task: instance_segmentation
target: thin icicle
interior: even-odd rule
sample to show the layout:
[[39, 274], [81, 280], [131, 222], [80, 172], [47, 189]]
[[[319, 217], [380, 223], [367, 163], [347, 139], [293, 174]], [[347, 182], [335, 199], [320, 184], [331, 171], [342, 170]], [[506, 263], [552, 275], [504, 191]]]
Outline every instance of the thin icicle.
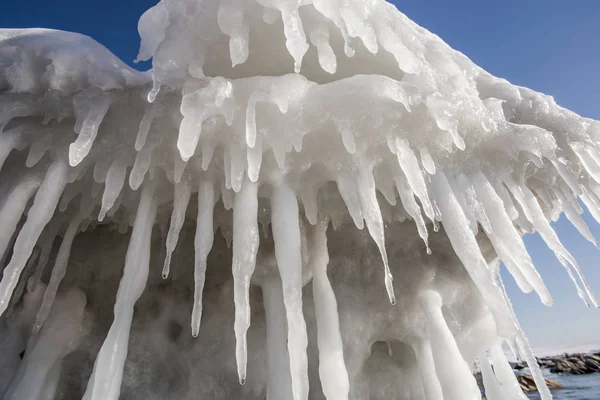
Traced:
[[194, 242], [195, 258], [194, 281], [195, 281], [194, 300], [191, 322], [192, 336], [198, 337], [202, 316], [202, 297], [205, 280], [208, 254], [212, 248], [214, 239], [213, 224], [213, 217], [215, 198], [214, 182], [208, 180], [204, 180], [200, 182], [198, 194], [198, 212], [197, 216], [195, 238]]
[[520, 272], [527, 282], [538, 294], [542, 302], [547, 305], [552, 304], [552, 298], [541, 277], [535, 268], [520, 235], [517, 231], [505, 210], [501, 199], [495, 191], [483, 173], [479, 172], [473, 178], [473, 185], [478, 199], [481, 203], [484, 212], [489, 221], [491, 229], [490, 235], [497, 238], [500, 246], [495, 246], [499, 256], [502, 258], [506, 265], [516, 269]]
[[257, 184], [246, 181], [239, 192], [235, 194], [233, 210], [233, 248], [232, 269], [234, 285], [235, 320], [234, 328], [236, 337], [236, 356], [238, 373], [240, 384], [245, 384], [246, 380], [247, 356], [247, 347], [246, 334], [250, 324], [250, 313], [249, 294], [250, 280], [256, 265], [256, 256], [259, 245], [258, 213]]
[[43, 300], [37, 315], [33, 330], [35, 335], [42, 327], [50, 311], [60, 284], [65, 275], [73, 241], [76, 235], [80, 225], [80, 219], [76, 217], [70, 223], [65, 233], [57, 255], [48, 285], [44, 294]]
[[114, 309], [114, 321], [102, 346], [95, 361], [93, 372], [82, 400], [115, 400], [119, 398], [125, 360], [127, 355], [129, 336], [135, 303], [141, 295], [145, 288], [149, 272], [150, 253], [152, 229], [157, 209], [154, 184], [150, 183], [145, 186], [142, 192], [126, 257], [123, 276], [120, 282]]
[[[597, 307], [600, 305], [597, 300], [591, 288], [585, 279], [579, 266], [573, 257], [564, 247], [556, 234], [545, 217], [539, 204], [530, 190], [526, 186], [517, 184], [514, 180], [507, 178], [505, 182], [510, 191], [521, 206], [526, 217], [534, 226], [536, 230], [544, 240], [548, 246], [555, 254], [557, 258], [566, 269], [577, 289], [579, 295], [587, 305], [586, 294], [593, 305]], [[585, 293], [582, 291], [569, 265], [574, 269], [585, 289]]]
[[319, 374], [323, 392], [328, 400], [347, 400], [349, 393], [349, 382], [348, 373], [344, 362], [343, 345], [339, 325], [339, 318], [336, 298], [327, 275], [327, 266], [329, 262], [326, 233], [328, 225], [328, 221], [321, 221], [311, 227], [310, 248], [310, 259], [313, 275], [313, 296], [315, 307], [315, 314], [317, 326], [319, 357]]
[[170, 267], [172, 254], [175, 249], [179, 238], [179, 234], [184, 223], [187, 209], [191, 195], [191, 187], [189, 183], [185, 181], [175, 184], [174, 194], [173, 209], [171, 217], [170, 225], [166, 241], [166, 253], [162, 273], [162, 278], [166, 279], [170, 272]]
[[29, 200], [38, 188], [42, 180], [37, 175], [25, 175], [10, 192], [4, 203], [0, 212], [0, 259], [6, 254], [8, 246], [20, 220], [22, 217]]
[[538, 364], [532, 349], [517, 319], [511, 302], [508, 296], [504, 285], [501, 276], [498, 277], [503, 298], [509, 309], [513, 322], [517, 328], [517, 332], [513, 337], [519, 354], [526, 362], [530, 370], [537, 388], [542, 400], [552, 400], [552, 396], [547, 386], [541, 370]]
[[33, 204], [28, 213], [28, 218], [20, 232], [14, 245], [12, 258], [4, 270], [2, 281], [0, 283], [0, 315], [4, 313], [23, 269], [43, 229], [48, 223], [52, 217], [66, 183], [67, 173], [67, 165], [61, 161], [56, 161], [49, 166], [45, 177], [36, 194]]
[[397, 191], [398, 191], [403, 207], [416, 224], [419, 235], [425, 243], [427, 254], [431, 253], [428, 243], [428, 233], [426, 225], [422, 215], [421, 209], [416, 201], [413, 193], [403, 172], [397, 167], [398, 171], [394, 175], [394, 179]]
[[427, 188], [424, 178], [419, 166], [418, 161], [413, 151], [406, 140], [396, 138], [395, 141], [396, 153], [399, 165], [400, 165], [407, 179], [412, 190], [420, 200], [425, 213], [430, 220], [434, 221], [434, 215], [433, 208], [428, 195]]
[[479, 356], [479, 363], [483, 382], [485, 390], [486, 399], [491, 400], [498, 400], [511, 399], [511, 397], [504, 396], [503, 390], [498, 381], [491, 367], [490, 363], [486, 354], [484, 353]]
[[396, 303], [393, 284], [393, 277], [390, 270], [388, 258], [385, 245], [385, 237], [383, 220], [380, 208], [377, 200], [375, 184], [373, 177], [370, 171], [365, 168], [361, 168], [359, 172], [358, 183], [358, 188], [360, 200], [362, 204], [363, 216], [370, 234], [377, 246], [381, 255], [384, 264], [385, 286], [391, 305]]
[[302, 288], [303, 284], [302, 269], [301, 241], [298, 204], [295, 193], [286, 183], [280, 183], [275, 189], [271, 201], [272, 213], [271, 217], [273, 237], [275, 245], [275, 254], [282, 282], [284, 300], [288, 325], [288, 350], [290, 358], [290, 367], [294, 400], [308, 400], [308, 374], [307, 346], [308, 342], [305, 322], [302, 307]]
[[563, 194], [562, 190], [558, 189], [555, 193], [567, 218], [583, 237], [596, 246], [597, 244], [595, 239], [589, 228], [582, 218], [578, 210], [574, 207], [565, 194]]

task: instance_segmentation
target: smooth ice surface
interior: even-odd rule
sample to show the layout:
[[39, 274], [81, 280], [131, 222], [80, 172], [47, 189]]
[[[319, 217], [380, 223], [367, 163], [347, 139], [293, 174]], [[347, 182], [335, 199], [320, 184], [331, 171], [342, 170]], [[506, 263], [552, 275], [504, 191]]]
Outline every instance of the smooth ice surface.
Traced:
[[279, 400], [480, 399], [470, 367], [479, 364], [489, 400], [524, 398], [500, 347], [506, 343], [530, 364], [544, 400], [551, 398], [498, 275], [503, 264], [524, 292], [535, 291], [545, 305], [553, 301], [520, 236], [537, 230], [566, 270], [582, 300], [591, 305], [599, 305], [576, 262], [549, 224], [563, 212], [587, 241], [596, 242], [580, 216], [584, 206], [600, 221], [600, 122], [586, 119], [557, 105], [552, 98], [492, 76], [382, 0], [163, 0], [140, 17], [140, 60], [152, 59], [153, 70], [145, 74], [131, 69], [94, 40], [78, 34], [42, 29], [0, 30], [0, 255], [4, 268], [0, 288], [2, 339], [0, 345], [0, 396], [6, 399], [159, 399], [234, 398]]

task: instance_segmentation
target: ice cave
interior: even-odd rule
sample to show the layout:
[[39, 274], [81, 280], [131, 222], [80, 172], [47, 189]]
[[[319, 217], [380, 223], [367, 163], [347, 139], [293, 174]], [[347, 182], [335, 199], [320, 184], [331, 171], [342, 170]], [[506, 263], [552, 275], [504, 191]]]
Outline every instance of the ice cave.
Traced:
[[544, 400], [552, 398], [517, 320], [498, 270], [505, 267], [523, 292], [535, 292], [545, 305], [553, 301], [521, 238], [526, 232], [538, 232], [562, 264], [585, 304], [599, 306], [574, 257], [563, 247], [550, 223], [563, 213], [587, 240], [594, 240], [581, 217], [584, 207], [600, 222], [600, 122], [584, 118], [557, 105], [553, 98], [492, 76], [383, 0], [162, 0], [140, 17], [140, 60], [153, 60], [150, 72], [133, 70], [96, 41], [80, 34], [42, 29], [0, 30], [0, 255], [4, 272], [0, 284], [0, 396], [5, 400], [267, 399], [272, 400], [469, 400], [482, 398], [471, 369], [481, 368], [487, 400], [526, 399], [506, 359], [506, 349], [528, 362]]

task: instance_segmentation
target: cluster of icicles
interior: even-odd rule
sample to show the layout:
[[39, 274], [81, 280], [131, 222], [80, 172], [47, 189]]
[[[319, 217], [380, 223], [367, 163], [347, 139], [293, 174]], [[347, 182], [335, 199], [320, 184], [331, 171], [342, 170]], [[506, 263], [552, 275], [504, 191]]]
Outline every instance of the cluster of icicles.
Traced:
[[[339, 328], [336, 299], [326, 272], [328, 260], [326, 233], [329, 223], [336, 229], [350, 223], [367, 230], [380, 251], [385, 287], [392, 305], [396, 302], [384, 235], [386, 225], [412, 218], [424, 243], [428, 243], [428, 230], [442, 224], [448, 239], [493, 316], [498, 336], [528, 362], [544, 400], [551, 397], [498, 277], [501, 260], [524, 292], [535, 291], [545, 305], [553, 302], [520, 237], [525, 232], [538, 231], [566, 269], [584, 302], [598, 305], [575, 260], [562, 245], [548, 222], [563, 212], [587, 240], [595, 241], [580, 216], [579, 200], [600, 221], [600, 124], [558, 107], [551, 98], [494, 78], [384, 2], [316, 1], [311, 2], [254, 0], [202, 1], [163, 1], [141, 18], [142, 60], [154, 55], [153, 86], [147, 76], [108, 61], [99, 76], [97, 65], [76, 73], [50, 50], [60, 41], [63, 55], [77, 55], [77, 46], [69, 47], [64, 32], [34, 31], [51, 45], [29, 54], [32, 33], [15, 31], [0, 42], [1, 52], [9, 49], [14, 61], [0, 64], [0, 255], [7, 259], [0, 287], [0, 312], [5, 313], [21, 298], [27, 277], [38, 283], [57, 234], [63, 237], [33, 327], [34, 338], [43, 329], [68, 264], [70, 250], [77, 233], [99, 224], [114, 224], [123, 234], [133, 227], [114, 309], [114, 322], [97, 357], [84, 400], [116, 400], [119, 396], [134, 306], [144, 290], [149, 274], [151, 233], [162, 209], [170, 212], [163, 277], [168, 278], [170, 262], [192, 198], [197, 196], [195, 250], [195, 288], [191, 327], [193, 337], [200, 333], [203, 289], [208, 257], [217, 228], [232, 244], [237, 368], [241, 384], [246, 381], [247, 348], [246, 333], [250, 325], [249, 293], [260, 243], [259, 227], [271, 232], [283, 293], [293, 400], [308, 399], [307, 333], [302, 308], [302, 288], [310, 277], [313, 281], [317, 314], [321, 385], [327, 399], [348, 399], [350, 387]], [[493, 372], [484, 356], [480, 361], [488, 399], [524, 398], [498, 345], [492, 346]], [[469, 399], [481, 396], [473, 380], [457, 386], [455, 371], [469, 368], [465, 361], [457, 368], [438, 368], [433, 376], [438, 384], [424, 385], [427, 399]], [[422, 295], [423, 313], [430, 325], [431, 352], [457, 348], [441, 314], [440, 295], [430, 290]], [[477, 235], [487, 234], [498, 260], [489, 265], [476, 240]], [[285, 43], [277, 40], [251, 45], [251, 39], [279, 29], [284, 31]], [[23, 79], [39, 70], [35, 64], [54, 66], [49, 79]], [[10, 388], [6, 398], [17, 399], [26, 379]], [[232, 222], [221, 218], [214, 205], [233, 211]], [[260, 58], [263, 46], [278, 55], [273, 61]], [[111, 78], [111, 85], [100, 85], [103, 76]], [[71, 43], [82, 42], [82, 37], [72, 34]]]

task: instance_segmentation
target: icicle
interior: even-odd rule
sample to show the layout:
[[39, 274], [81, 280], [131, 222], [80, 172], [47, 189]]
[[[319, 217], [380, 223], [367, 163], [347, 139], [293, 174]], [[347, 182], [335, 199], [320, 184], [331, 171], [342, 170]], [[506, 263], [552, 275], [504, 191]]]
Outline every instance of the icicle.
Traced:
[[309, 37], [310, 41], [317, 49], [319, 64], [323, 70], [331, 74], [335, 73], [337, 69], [337, 62], [335, 53], [330, 44], [329, 31], [325, 25], [320, 25], [310, 30]]
[[106, 214], [113, 206], [123, 187], [126, 176], [127, 169], [125, 164], [124, 164], [119, 160], [115, 160], [112, 164], [108, 172], [105, 184], [105, 189], [103, 194], [101, 210], [98, 217], [98, 221], [103, 221]]
[[247, 167], [248, 178], [253, 182], [257, 182], [259, 178], [262, 161], [262, 155], [263, 151], [262, 144], [262, 138], [258, 137], [255, 143], [254, 147], [247, 149], [247, 161], [248, 169]]
[[201, 150], [202, 158], [202, 170], [207, 171], [214, 154], [215, 144], [214, 142], [210, 141], [204, 141], [202, 144]]
[[61, 244], [52, 270], [51, 277], [45, 292], [42, 303], [37, 315], [33, 329], [33, 333], [35, 334], [40, 331], [50, 311], [60, 284], [65, 275], [73, 241], [77, 233], [81, 221], [76, 216], [70, 223], [65, 233]]
[[286, 38], [286, 46], [288, 51], [295, 61], [294, 68], [295, 73], [300, 73], [302, 60], [309, 47], [306, 41], [306, 38], [299, 13], [297, 1], [289, 2], [285, 1], [283, 2], [279, 2], [284, 26], [284, 34]]
[[79, 136], [69, 147], [69, 162], [71, 166], [76, 166], [87, 156], [91, 149], [98, 132], [99, 127], [111, 104], [112, 100], [111, 95], [98, 89], [93, 88], [82, 92], [75, 96], [73, 101], [78, 124], [80, 123], [81, 127], [80, 131], [76, 130]]
[[166, 254], [162, 274], [162, 278], [165, 279], [168, 277], [170, 270], [170, 266], [172, 254], [175, 249], [179, 238], [179, 234], [184, 223], [187, 209], [191, 195], [191, 185], [186, 181], [175, 184], [174, 194], [173, 209], [171, 217], [170, 225], [166, 241]]
[[256, 115], [256, 107], [259, 102], [269, 102], [271, 97], [267, 92], [261, 90], [253, 93], [250, 97], [247, 104], [246, 111], [246, 143], [251, 149], [255, 146], [257, 138]]
[[417, 338], [412, 346], [415, 353], [425, 397], [425, 400], [439, 400], [444, 398], [438, 376], [435, 369], [435, 365], [432, 352], [430, 340], [426, 337], [424, 338]]
[[347, 400], [349, 393], [349, 379], [344, 360], [342, 340], [339, 325], [339, 318], [336, 299], [327, 274], [327, 266], [329, 262], [329, 256], [327, 246], [327, 233], [328, 222], [320, 221], [317, 225], [311, 226], [310, 259], [313, 275], [313, 296], [317, 326], [319, 357], [319, 374], [323, 392], [328, 400]]
[[[489, 221], [491, 229], [491, 236], [497, 237], [501, 246], [495, 246], [499, 255], [508, 267], [517, 269], [527, 282], [536, 292], [544, 305], [551, 305], [553, 301], [541, 277], [535, 268], [520, 235], [504, 209], [502, 201], [493, 188], [483, 173], [479, 172], [473, 178], [473, 185], [478, 199], [481, 203], [484, 212]], [[519, 286], [523, 286], [522, 282]]]
[[588, 145], [577, 142], [571, 144], [571, 147], [579, 158], [585, 169], [588, 173], [596, 182], [600, 183], [600, 165], [598, 162], [598, 155], [595, 150]]
[[346, 150], [349, 154], [354, 154], [356, 151], [356, 147], [354, 135], [350, 129], [342, 129], [341, 132], [342, 139], [344, 146]]
[[[432, 291], [427, 291], [421, 294], [421, 300], [422, 308], [426, 318], [436, 372], [441, 385], [445, 400], [456, 400], [481, 399], [480, 391], [468, 365], [462, 357], [454, 338], [444, 319], [441, 308], [442, 306], [442, 299], [439, 293]], [[425, 386], [429, 382], [423, 382]]]
[[363, 216], [370, 234], [377, 246], [380, 252], [384, 266], [385, 284], [386, 289], [391, 305], [396, 303], [393, 284], [393, 277], [389, 267], [389, 263], [385, 246], [385, 237], [383, 220], [377, 199], [374, 179], [370, 171], [365, 168], [361, 168], [359, 172], [358, 181], [358, 188], [360, 200], [362, 204]]
[[298, 203], [293, 190], [285, 183], [280, 183], [275, 189], [271, 201], [272, 212], [271, 217], [276, 259], [282, 282], [284, 300], [288, 325], [288, 350], [290, 358], [290, 367], [294, 400], [308, 400], [308, 363], [306, 351], [308, 342], [305, 322], [302, 307], [302, 288], [303, 284], [302, 269], [301, 244]]
[[258, 204], [257, 193], [257, 184], [246, 181], [239, 192], [235, 195], [233, 211], [233, 250], [232, 269], [234, 284], [235, 321], [236, 349], [237, 366], [240, 383], [245, 385], [246, 379], [247, 355], [247, 348], [246, 333], [250, 325], [250, 312], [249, 295], [250, 279], [254, 271], [259, 243], [259, 235], [257, 219]]
[[[17, 148], [21, 144], [22, 140], [21, 136], [15, 131], [10, 131], [2, 132], [2, 129], [0, 129], [0, 171], [4, 163], [8, 156], [12, 150]], [[3, 126], [0, 120], [0, 128]]]
[[412, 190], [420, 200], [425, 213], [430, 220], [434, 221], [434, 214], [432, 206], [428, 196], [426, 184], [420, 169], [417, 158], [406, 140], [396, 138], [395, 143], [398, 162], [407, 178], [409, 184]]
[[491, 400], [503, 400], [510, 397], [504, 396], [503, 390], [499, 384], [492, 369], [486, 354], [484, 353], [479, 356], [479, 363], [481, 371], [484, 386], [485, 390], [486, 399]]
[[4, 396], [3, 400], [47, 400], [59, 397], [55, 392], [60, 377], [62, 362], [65, 357], [77, 349], [85, 333], [82, 328], [86, 303], [86, 296], [80, 289], [71, 289], [57, 298], [57, 306], [53, 307], [43, 330], [30, 341], [16, 375]]
[[436, 171], [436, 168], [435, 163], [427, 148], [428, 147], [423, 146], [419, 148], [419, 150], [421, 158], [421, 162], [424, 168], [430, 175], [434, 175]]
[[51, 144], [45, 138], [39, 139], [34, 141], [30, 146], [29, 151], [25, 164], [28, 168], [32, 168], [40, 161], [49, 149]]
[[158, 103], [154, 103], [150, 102], [152, 103], [146, 108], [143, 116], [140, 122], [135, 144], [135, 150], [138, 152], [144, 148], [147, 138], [147, 136], [153, 121], [156, 116], [158, 112]]
[[175, 155], [173, 163], [173, 179], [175, 183], [180, 183], [184, 172], [187, 165], [187, 161], [183, 161], [178, 155]]
[[582, 236], [597, 247], [597, 244], [595, 239], [588, 227], [578, 212], [567, 198], [565, 194], [564, 195], [559, 188], [555, 193], [565, 214], [566, 217]]
[[422, 215], [421, 210], [415, 199], [413, 191], [411, 190], [407, 180], [402, 171], [397, 166], [398, 170], [394, 175], [394, 180], [403, 206], [406, 211], [415, 222], [419, 235], [425, 243], [427, 249], [427, 253], [431, 255], [431, 251], [428, 245], [428, 233], [426, 225]]
[[120, 283], [114, 308], [114, 321], [98, 354], [83, 400], [115, 400], [119, 398], [124, 365], [127, 354], [130, 328], [133, 316], [134, 306], [145, 288], [149, 272], [150, 253], [152, 229], [157, 209], [153, 183], [150, 183], [143, 188], [125, 261], [123, 276]]
[[498, 277], [503, 298], [509, 309], [511, 318], [517, 329], [515, 336], [505, 336], [508, 337], [514, 337], [514, 340], [519, 353], [525, 360], [529, 368], [541, 398], [541, 400], [551, 400], [552, 396], [547, 386], [541, 370], [538, 364], [532, 349], [526, 337], [519, 324], [502, 280], [501, 276]]
[[436, 202], [441, 214], [441, 220], [452, 247], [485, 300], [495, 318], [499, 335], [503, 337], [511, 337], [514, 333], [516, 328], [511, 318], [500, 289], [496, 283], [495, 278], [482, 255], [474, 235], [469, 228], [467, 219], [448, 183], [444, 173], [439, 171], [432, 177]]
[[129, 180], [129, 184], [132, 190], [137, 190], [140, 186], [149, 168], [152, 160], [153, 148], [147, 147], [138, 152], [136, 156], [134, 164], [130, 173]]
[[582, 201], [590, 213], [599, 224], [600, 222], [600, 202], [595, 200], [595, 196], [591, 195], [587, 189], [583, 189], [583, 191], [580, 197]]
[[4, 270], [2, 281], [0, 283], [0, 315], [4, 313], [11, 297], [13, 291], [24, 267], [43, 229], [52, 217], [66, 183], [67, 171], [67, 166], [61, 161], [55, 161], [50, 166], [43, 181], [38, 190], [33, 203], [28, 213], [28, 217], [16, 240], [13, 250], [13, 255], [9, 263]]
[[351, 176], [345, 175], [339, 175], [336, 180], [339, 192], [347, 207], [349, 213], [358, 229], [364, 229], [364, 221], [362, 211], [362, 206], [356, 185], [354, 180]]
[[7, 248], [10, 243], [18, 224], [22, 217], [29, 200], [38, 188], [42, 180], [38, 176], [29, 174], [22, 178], [11, 191], [0, 210], [0, 258], [3, 258], [7, 251]]
[[293, 399], [289, 357], [287, 345], [286, 322], [286, 311], [284, 303], [282, 284], [279, 277], [274, 277], [267, 280], [261, 284], [266, 323], [266, 342], [268, 373], [267, 386], [267, 400]]
[[527, 400], [527, 396], [523, 392], [513, 370], [508, 361], [500, 345], [496, 344], [491, 347], [491, 353], [494, 370], [494, 373], [504, 393], [509, 399], [522, 400]]
[[585, 292], [592, 303], [596, 307], [600, 306], [592, 290], [583, 276], [578, 264], [569, 252], [563, 246], [555, 232], [547, 221], [539, 204], [530, 190], [523, 185], [519, 185], [511, 179], [507, 178], [505, 182], [510, 191], [521, 206], [526, 217], [534, 226], [536, 230], [544, 240], [548, 246], [555, 254], [557, 258], [566, 269], [577, 289], [579, 296], [587, 303], [586, 297], [568, 265], [572, 266], [585, 288]]
[[243, 4], [238, 0], [225, 0], [220, 3], [218, 8], [217, 19], [218, 24], [221, 31], [230, 37], [229, 44], [229, 53], [233, 68], [238, 64], [242, 64], [247, 60], [249, 53], [248, 47], [249, 41], [249, 26], [244, 17], [244, 11]]
[[198, 194], [198, 210], [194, 243], [195, 257], [194, 282], [195, 280], [194, 300], [191, 323], [192, 335], [198, 337], [201, 322], [202, 312], [202, 297], [206, 272], [208, 255], [213, 245], [214, 236], [213, 227], [213, 217], [215, 198], [214, 183], [208, 180], [204, 180], [200, 182]]

